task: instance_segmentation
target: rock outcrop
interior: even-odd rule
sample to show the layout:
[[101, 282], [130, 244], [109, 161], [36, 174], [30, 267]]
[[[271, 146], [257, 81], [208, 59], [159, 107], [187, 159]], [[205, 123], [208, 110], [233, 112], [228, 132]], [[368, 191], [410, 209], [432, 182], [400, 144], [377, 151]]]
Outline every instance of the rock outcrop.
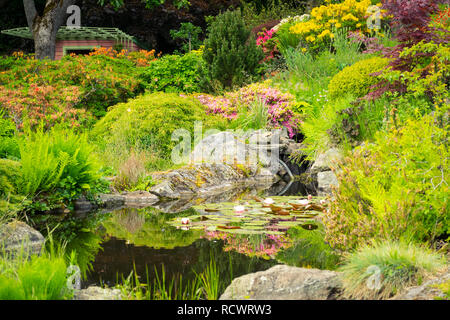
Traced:
[[338, 188], [338, 181], [334, 172], [337, 168], [335, 165], [336, 161], [342, 159], [342, 155], [340, 151], [336, 148], [332, 148], [324, 153], [318, 155], [315, 161], [308, 171], [308, 173], [311, 177], [317, 181], [317, 192], [319, 196], [323, 196], [330, 195], [333, 186]]
[[428, 300], [443, 299], [447, 298], [444, 293], [439, 286], [445, 283], [449, 284], [450, 280], [450, 268], [447, 268], [447, 270], [441, 274], [427, 281], [421, 285], [408, 288], [402, 292], [390, 299], [393, 300]]
[[222, 300], [241, 300], [245, 299], [258, 300], [325, 300], [338, 298], [341, 286], [337, 272], [325, 270], [301, 268], [284, 265], [278, 265], [264, 271], [248, 274], [237, 278], [232, 281], [220, 298]]

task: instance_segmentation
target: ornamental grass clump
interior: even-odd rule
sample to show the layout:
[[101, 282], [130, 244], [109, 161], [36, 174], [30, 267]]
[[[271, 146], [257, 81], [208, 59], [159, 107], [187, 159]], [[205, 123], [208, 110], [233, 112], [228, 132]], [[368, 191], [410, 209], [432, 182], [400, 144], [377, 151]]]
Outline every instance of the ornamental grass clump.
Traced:
[[350, 299], [386, 299], [394, 295], [403, 289], [409, 286], [419, 284], [428, 276], [439, 271], [445, 266], [445, 258], [441, 255], [423, 246], [416, 245], [412, 243], [386, 241], [360, 247], [358, 250], [347, 255], [343, 264], [340, 268], [342, 280], [344, 297]]

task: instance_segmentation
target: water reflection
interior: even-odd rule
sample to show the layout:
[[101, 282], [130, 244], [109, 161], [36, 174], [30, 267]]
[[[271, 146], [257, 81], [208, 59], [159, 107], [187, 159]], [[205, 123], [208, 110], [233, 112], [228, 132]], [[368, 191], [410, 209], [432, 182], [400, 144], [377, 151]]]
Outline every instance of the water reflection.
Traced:
[[276, 264], [282, 263], [295, 266], [332, 269], [338, 264], [338, 258], [323, 240], [323, 226], [315, 230], [305, 230], [300, 227], [290, 228], [286, 234], [278, 235], [257, 234], [251, 235], [226, 233], [218, 231], [194, 230], [180, 230], [168, 224], [173, 218], [191, 216], [197, 213], [193, 208], [176, 213], [165, 213], [154, 207], [146, 208], [126, 208], [107, 213], [90, 213], [82, 217], [48, 217], [42, 220], [41, 230], [58, 223], [59, 225], [54, 234], [56, 238], [67, 242], [67, 252], [74, 250], [77, 254], [77, 261], [84, 275], [83, 287], [105, 284], [112, 287], [135, 270], [142, 282], [147, 282], [147, 275], [150, 281], [155, 278], [155, 266], [159, 273], [164, 266], [167, 279], [176, 278], [181, 275], [187, 281], [194, 278], [196, 273], [201, 273], [213, 258], [218, 267], [221, 281], [226, 286], [233, 278], [249, 273], [265, 270]]

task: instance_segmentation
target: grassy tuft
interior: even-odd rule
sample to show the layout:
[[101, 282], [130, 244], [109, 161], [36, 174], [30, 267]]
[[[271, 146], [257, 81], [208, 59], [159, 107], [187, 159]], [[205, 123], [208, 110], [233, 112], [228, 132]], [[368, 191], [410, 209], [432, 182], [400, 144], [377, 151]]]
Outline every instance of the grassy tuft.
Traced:
[[339, 269], [342, 273], [342, 278], [345, 297], [353, 299], [385, 299], [390, 297], [397, 293], [405, 287], [421, 283], [423, 279], [433, 273], [438, 271], [445, 266], [445, 259], [439, 254], [423, 246], [402, 242], [377, 242], [370, 246], [362, 246], [356, 251], [347, 256], [344, 263]]

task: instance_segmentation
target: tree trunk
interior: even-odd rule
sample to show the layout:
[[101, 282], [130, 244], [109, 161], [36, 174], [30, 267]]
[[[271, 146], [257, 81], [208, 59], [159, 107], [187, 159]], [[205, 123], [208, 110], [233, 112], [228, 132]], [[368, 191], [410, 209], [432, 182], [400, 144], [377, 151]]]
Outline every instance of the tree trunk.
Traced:
[[35, 59], [43, 59], [48, 58], [53, 60], [55, 58], [56, 36], [58, 30], [63, 23], [66, 16], [67, 7], [75, 3], [75, 0], [47, 0], [43, 13], [40, 15], [36, 10], [34, 0], [23, 0], [25, 12], [27, 19], [28, 25], [33, 35], [35, 46]]

